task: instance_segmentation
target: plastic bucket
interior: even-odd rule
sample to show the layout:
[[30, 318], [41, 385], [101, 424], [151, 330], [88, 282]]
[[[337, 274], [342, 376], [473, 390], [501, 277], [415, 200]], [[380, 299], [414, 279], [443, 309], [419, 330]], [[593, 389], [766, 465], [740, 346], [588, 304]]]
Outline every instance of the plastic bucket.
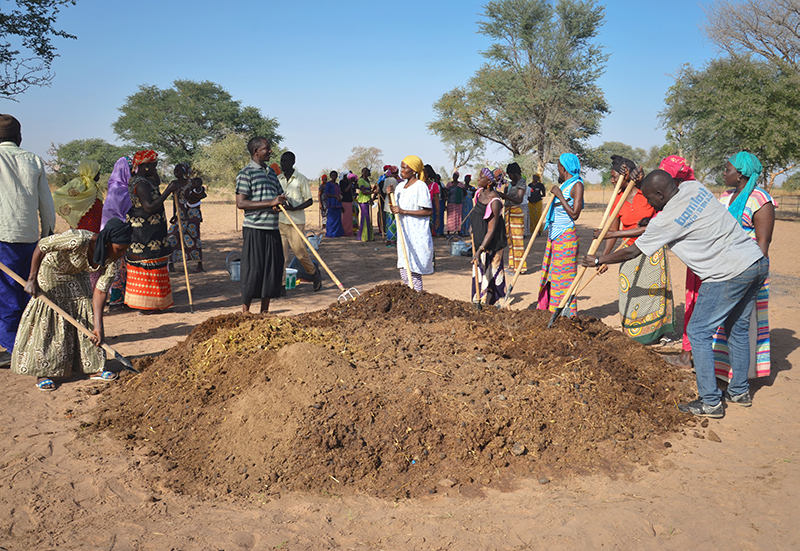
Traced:
[[286, 275], [285, 286], [287, 290], [295, 288], [297, 283], [297, 269], [287, 268], [286, 271]]
[[241, 281], [241, 261], [239, 252], [232, 252], [227, 256], [226, 261], [226, 267], [230, 275], [230, 280], [235, 282]]

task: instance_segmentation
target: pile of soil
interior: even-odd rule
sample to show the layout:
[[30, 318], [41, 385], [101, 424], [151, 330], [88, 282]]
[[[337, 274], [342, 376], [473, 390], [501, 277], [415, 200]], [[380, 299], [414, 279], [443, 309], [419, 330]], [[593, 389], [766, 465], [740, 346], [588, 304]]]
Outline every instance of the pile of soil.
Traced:
[[674, 405], [693, 393], [694, 384], [685, 374], [668, 369], [659, 356], [593, 318], [561, 318], [548, 330], [549, 312], [473, 310], [472, 305], [392, 284], [379, 286], [356, 300], [292, 318], [235, 314], [212, 318], [197, 327], [186, 340], [158, 357], [138, 360], [142, 375], [127, 377], [107, 390], [94, 428], [125, 439], [130, 447], [159, 458], [145, 475], [154, 486], [209, 497], [227, 493], [253, 496], [293, 489], [338, 494], [361, 492], [383, 497], [414, 497], [458, 486], [462, 491], [490, 484], [505, 486], [516, 477], [546, 477], [589, 472], [619, 473], [656, 459], [663, 451], [668, 435], [688, 419]]

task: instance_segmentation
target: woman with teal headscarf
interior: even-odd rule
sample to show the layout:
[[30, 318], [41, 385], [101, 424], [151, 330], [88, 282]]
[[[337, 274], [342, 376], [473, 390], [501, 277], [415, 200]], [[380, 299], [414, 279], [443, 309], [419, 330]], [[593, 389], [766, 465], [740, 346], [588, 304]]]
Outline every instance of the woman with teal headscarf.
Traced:
[[[775, 214], [775, 206], [773, 198], [761, 187], [756, 184], [762, 171], [762, 165], [756, 156], [743, 150], [731, 157], [726, 163], [723, 175], [725, 183], [730, 188], [720, 196], [720, 202], [725, 205], [740, 225], [757, 243], [767, 259], [774, 228]], [[751, 357], [748, 378], [770, 376], [770, 347], [768, 313], [769, 291], [769, 277], [758, 291], [750, 325]], [[729, 381], [732, 374], [730, 365], [727, 338], [724, 329], [720, 326], [714, 338], [715, 373], [718, 378]]]
[[[576, 277], [579, 242], [575, 224], [583, 208], [583, 196], [584, 190], [583, 181], [580, 175], [580, 162], [577, 156], [571, 153], [564, 153], [559, 157], [558, 168], [560, 186], [553, 186], [551, 191], [558, 199], [552, 202], [546, 218], [545, 229], [549, 234], [542, 264], [542, 274], [537, 309], [554, 311]], [[575, 315], [577, 309], [574, 297], [568, 306], [569, 315]]]

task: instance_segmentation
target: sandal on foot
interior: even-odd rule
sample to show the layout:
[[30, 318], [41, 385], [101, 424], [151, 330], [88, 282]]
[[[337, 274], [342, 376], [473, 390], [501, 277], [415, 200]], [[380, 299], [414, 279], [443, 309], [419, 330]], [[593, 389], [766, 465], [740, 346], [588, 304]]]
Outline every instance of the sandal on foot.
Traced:
[[46, 392], [53, 391], [57, 388], [54, 381], [48, 378], [46, 378], [37, 382], [36, 385], [38, 389]]
[[89, 379], [96, 380], [109, 381], [113, 381], [118, 379], [118, 373], [110, 371], [103, 371], [91, 375]]

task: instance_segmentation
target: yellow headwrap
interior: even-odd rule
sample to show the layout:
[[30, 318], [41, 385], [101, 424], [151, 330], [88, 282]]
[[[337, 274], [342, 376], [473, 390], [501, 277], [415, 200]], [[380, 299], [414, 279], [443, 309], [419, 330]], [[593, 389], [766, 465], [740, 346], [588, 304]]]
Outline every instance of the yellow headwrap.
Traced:
[[52, 193], [56, 212], [66, 220], [71, 228], [76, 228], [80, 220], [91, 208], [99, 197], [102, 201], [102, 190], [94, 179], [100, 171], [100, 166], [98, 162], [93, 160], [82, 160], [78, 167], [79, 176]]
[[408, 166], [418, 174], [417, 178], [423, 181], [423, 182], [427, 182], [424, 171], [424, 164], [422, 160], [418, 157], [414, 155], [410, 155], [406, 157], [401, 161]]

